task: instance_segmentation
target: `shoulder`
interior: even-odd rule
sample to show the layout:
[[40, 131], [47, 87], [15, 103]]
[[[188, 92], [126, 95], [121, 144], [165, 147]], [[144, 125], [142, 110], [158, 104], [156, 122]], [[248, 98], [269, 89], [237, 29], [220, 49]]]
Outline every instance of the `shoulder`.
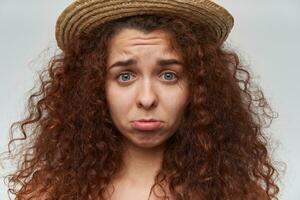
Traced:
[[267, 193], [262, 187], [257, 184], [253, 184], [251, 188], [249, 193], [246, 196], [245, 200], [270, 200], [270, 199]]

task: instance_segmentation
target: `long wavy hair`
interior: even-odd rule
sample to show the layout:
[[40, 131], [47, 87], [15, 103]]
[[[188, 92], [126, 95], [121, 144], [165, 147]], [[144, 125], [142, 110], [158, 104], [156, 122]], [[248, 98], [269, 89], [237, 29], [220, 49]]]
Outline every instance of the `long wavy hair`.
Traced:
[[[9, 184], [9, 192], [16, 196], [16, 200], [35, 199], [42, 199], [43, 195], [52, 200], [86, 200], [105, 199], [105, 193], [114, 175], [120, 171], [123, 150], [120, 134], [114, 125], [110, 116], [105, 95], [105, 87], [107, 48], [112, 37], [124, 28], [133, 28], [147, 33], [156, 30], [166, 31], [170, 34], [173, 47], [178, 49], [183, 57], [190, 93], [189, 102], [180, 127], [172, 137], [167, 141], [161, 169], [157, 174], [151, 191], [158, 187], [164, 191], [163, 199], [169, 199], [163, 185], [167, 182], [167, 187], [176, 200], [200, 199], [205, 200], [277, 199], [279, 188], [276, 183], [279, 174], [269, 153], [269, 139], [262, 129], [269, 126], [276, 115], [265, 98], [262, 91], [253, 80], [247, 67], [241, 64], [237, 53], [212, 39], [210, 29], [204, 25], [200, 26], [178, 18], [147, 15], [124, 18], [107, 23], [88, 33], [83, 34], [62, 52], [53, 56], [46, 69], [41, 72], [38, 88], [29, 95], [26, 117], [12, 124], [10, 128], [10, 141], [8, 147], [10, 153], [12, 143], [27, 141], [25, 145], [20, 146], [18, 154], [20, 157], [18, 170], [6, 176]], [[16, 137], [17, 128], [22, 133], [22, 137]]]

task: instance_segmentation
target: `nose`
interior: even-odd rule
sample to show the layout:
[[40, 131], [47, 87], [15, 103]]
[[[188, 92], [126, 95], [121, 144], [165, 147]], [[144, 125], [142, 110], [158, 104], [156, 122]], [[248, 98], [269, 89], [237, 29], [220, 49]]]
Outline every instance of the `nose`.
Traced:
[[149, 80], [145, 80], [141, 87], [139, 88], [137, 100], [137, 105], [139, 108], [143, 108], [148, 110], [151, 109], [152, 109], [157, 106], [158, 100], [157, 92]]

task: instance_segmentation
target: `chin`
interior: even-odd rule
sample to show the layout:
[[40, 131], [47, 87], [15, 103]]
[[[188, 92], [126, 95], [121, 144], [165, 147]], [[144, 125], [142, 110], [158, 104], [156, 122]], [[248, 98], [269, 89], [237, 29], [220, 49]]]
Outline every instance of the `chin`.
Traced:
[[164, 145], [166, 141], [156, 141], [154, 142], [135, 142], [134, 145], [140, 148], [148, 148], [146, 149], [154, 148], [158, 148], [164, 146]]

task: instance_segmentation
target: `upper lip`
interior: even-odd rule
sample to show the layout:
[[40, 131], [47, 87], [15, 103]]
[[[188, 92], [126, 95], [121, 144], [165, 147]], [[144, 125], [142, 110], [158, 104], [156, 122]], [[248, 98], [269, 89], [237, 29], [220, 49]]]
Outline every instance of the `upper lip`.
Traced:
[[161, 120], [159, 120], [151, 118], [152, 119], [141, 119], [135, 120], [133, 121], [146, 122], [155, 122], [160, 121], [161, 123]]

